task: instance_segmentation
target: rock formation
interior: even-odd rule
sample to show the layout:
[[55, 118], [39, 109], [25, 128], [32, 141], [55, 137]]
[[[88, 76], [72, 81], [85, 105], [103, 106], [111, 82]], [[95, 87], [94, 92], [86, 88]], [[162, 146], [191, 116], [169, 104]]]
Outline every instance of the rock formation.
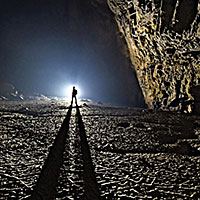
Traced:
[[1, 83], [0, 84], [0, 100], [23, 100], [23, 95], [19, 93], [13, 85], [9, 83], [3, 82]]
[[146, 103], [150, 108], [175, 111], [192, 112], [195, 100], [195, 94], [192, 93], [194, 87], [198, 86], [200, 83], [200, 59], [199, 55], [200, 49], [200, 25], [199, 27], [200, 4], [198, 0], [114, 0], [108, 0], [108, 5], [115, 15], [116, 20], [120, 30], [125, 38], [130, 54], [130, 58], [137, 74], [138, 80], [144, 96]]

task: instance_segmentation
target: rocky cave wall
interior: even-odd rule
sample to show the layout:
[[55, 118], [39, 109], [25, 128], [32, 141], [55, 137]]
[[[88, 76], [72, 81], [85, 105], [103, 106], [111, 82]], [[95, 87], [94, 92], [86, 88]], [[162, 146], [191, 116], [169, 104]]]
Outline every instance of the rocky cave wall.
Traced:
[[195, 100], [195, 94], [192, 93], [194, 87], [200, 85], [200, 59], [199, 55], [200, 49], [200, 28], [199, 24], [200, 14], [200, 4], [199, 0], [107, 0], [108, 5], [114, 14], [119, 28], [127, 43], [131, 59], [133, 66], [136, 71], [139, 83], [143, 93], [146, 103], [150, 108], [174, 111], [192, 112]]

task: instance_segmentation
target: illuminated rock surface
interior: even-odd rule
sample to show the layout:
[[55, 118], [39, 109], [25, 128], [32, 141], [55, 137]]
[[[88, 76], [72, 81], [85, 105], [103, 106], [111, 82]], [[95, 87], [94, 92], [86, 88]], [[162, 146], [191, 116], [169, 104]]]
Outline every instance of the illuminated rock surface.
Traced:
[[200, 44], [200, 29], [199, 22], [200, 4], [198, 4], [198, 0], [155, 0], [108, 0], [108, 5], [115, 15], [119, 28], [126, 40], [130, 54], [130, 58], [132, 62], [133, 66], [136, 71], [139, 83], [141, 88], [146, 102], [149, 107], [154, 109], [157, 108], [165, 110], [180, 110], [186, 112], [191, 112], [193, 108], [195, 94], [192, 93], [192, 89], [200, 84], [200, 64], [199, 60]]
[[[137, 109], [91, 106], [93, 107], [82, 107], [80, 110], [84, 123], [93, 163], [100, 192], [103, 199], [111, 199], [115, 200], [126, 199], [196, 199], [200, 198], [200, 187], [199, 183], [200, 171], [200, 117], [187, 115]], [[0, 199], [8, 200], [13, 199], [23, 199], [29, 196], [31, 191], [36, 184], [44, 163], [48, 156], [50, 148], [53, 144], [67, 111], [65, 102], [57, 101], [34, 101], [30, 102], [0, 102], [0, 142], [1, 146], [0, 157]], [[64, 155], [64, 162], [61, 168], [60, 176], [58, 180], [57, 193], [56, 199], [81, 199], [84, 193], [83, 170], [83, 163], [81, 159], [80, 143], [80, 139], [77, 133], [77, 124], [75, 116], [75, 109], [73, 109]]]

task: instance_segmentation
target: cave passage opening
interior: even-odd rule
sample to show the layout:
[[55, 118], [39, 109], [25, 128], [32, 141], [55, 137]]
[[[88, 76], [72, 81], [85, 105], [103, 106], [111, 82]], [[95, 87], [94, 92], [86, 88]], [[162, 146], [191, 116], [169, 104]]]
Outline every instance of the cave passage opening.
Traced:
[[141, 107], [145, 106], [143, 96], [129, 58], [127, 52], [125, 41], [121, 38], [118, 27], [113, 14], [109, 8], [106, 1], [78, 0], [70, 1], [62, 0], [58, 1], [22, 0], [16, 1], [8, 0], [3, 3], [0, 9], [1, 15], [0, 25], [2, 26], [0, 41], [2, 45], [0, 49], [1, 61], [1, 71], [0, 78], [2, 82], [7, 82], [12, 84], [21, 92], [25, 94], [39, 93], [54, 96], [64, 96], [64, 89], [69, 85], [79, 85], [82, 89], [83, 93], [82, 98], [89, 98], [94, 100], [117, 105]]

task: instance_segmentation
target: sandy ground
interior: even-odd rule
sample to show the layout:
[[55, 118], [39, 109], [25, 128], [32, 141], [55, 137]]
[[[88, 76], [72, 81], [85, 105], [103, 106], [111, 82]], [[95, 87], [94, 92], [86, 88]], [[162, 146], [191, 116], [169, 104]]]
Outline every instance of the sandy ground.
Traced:
[[[97, 183], [102, 199], [200, 199], [200, 116], [171, 113], [129, 108], [120, 108], [97, 106], [83, 106], [80, 110], [82, 117], [93, 164]], [[67, 112], [67, 103], [63, 101], [56, 101], [9, 102], [0, 102], [0, 199], [27, 199], [35, 187], [41, 174], [42, 169], [56, 138]], [[63, 156], [63, 162], [61, 167], [56, 190], [56, 195], [55, 199], [84, 199], [86, 182], [84, 178], [84, 165], [81, 147], [81, 141], [78, 129], [76, 114], [76, 109], [73, 108], [66, 140], [65, 150]]]

